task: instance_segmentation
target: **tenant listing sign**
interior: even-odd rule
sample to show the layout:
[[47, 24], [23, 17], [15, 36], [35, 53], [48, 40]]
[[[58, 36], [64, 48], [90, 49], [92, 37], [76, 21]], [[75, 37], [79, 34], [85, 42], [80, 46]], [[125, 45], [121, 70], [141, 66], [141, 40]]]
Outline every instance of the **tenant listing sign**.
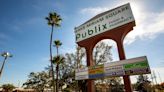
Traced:
[[141, 57], [140, 57], [129, 59], [118, 61], [108, 63], [100, 65], [92, 66], [90, 66], [87, 68], [76, 69], [75, 79], [78, 80], [89, 79], [93, 79], [106, 77], [121, 76], [127, 75], [131, 75], [146, 74], [151, 73], [147, 58], [145, 57], [147, 56], [143, 56]]
[[132, 12], [131, 8], [129, 3], [124, 5], [123, 5], [114, 9], [107, 11], [103, 13], [99, 14], [91, 19], [85, 23], [77, 27], [75, 27], [76, 42], [78, 42], [86, 39], [97, 35], [110, 30], [118, 27], [131, 22], [135, 21]]

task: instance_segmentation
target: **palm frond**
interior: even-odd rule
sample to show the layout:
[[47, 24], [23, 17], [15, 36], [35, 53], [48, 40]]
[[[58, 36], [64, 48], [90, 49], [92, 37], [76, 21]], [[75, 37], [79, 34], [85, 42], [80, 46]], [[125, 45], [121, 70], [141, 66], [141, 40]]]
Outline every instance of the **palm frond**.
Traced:
[[54, 46], [57, 47], [61, 46], [63, 44], [59, 41], [61, 40], [55, 40], [54, 42]]
[[52, 63], [55, 64], [59, 64], [64, 62], [65, 58], [64, 57], [59, 55], [60, 56], [57, 56], [53, 57]]
[[50, 20], [49, 17], [45, 17], [45, 19], [49, 21]]
[[48, 22], [48, 25], [55, 26], [56, 27], [60, 27], [60, 25], [62, 18], [61, 20], [60, 14], [59, 16], [56, 12], [52, 12], [48, 14], [50, 15], [49, 16], [45, 18]]

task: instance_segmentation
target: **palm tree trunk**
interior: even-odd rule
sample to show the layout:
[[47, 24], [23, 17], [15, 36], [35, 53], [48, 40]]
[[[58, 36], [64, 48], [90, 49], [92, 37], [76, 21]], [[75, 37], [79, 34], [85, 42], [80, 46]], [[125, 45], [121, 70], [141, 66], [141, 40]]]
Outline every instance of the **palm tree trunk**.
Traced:
[[57, 63], [56, 70], [56, 92], [58, 92], [58, 77], [59, 65]]
[[52, 27], [50, 39], [50, 58], [51, 66], [52, 78], [53, 91], [54, 92], [55, 92], [55, 83], [54, 83], [55, 81], [54, 76], [54, 72], [52, 60], [52, 43], [53, 31], [53, 24]]
[[[57, 63], [56, 70], [56, 92], [58, 92], [58, 75], [59, 67], [58, 62], [60, 61], [57, 61], [56, 65]], [[58, 47], [56, 47], [57, 51], [57, 58], [58, 56]]]
[[[60, 84], [62, 80], [61, 81], [62, 77], [60, 73], [60, 70], [58, 74], [59, 74], [59, 76], [60, 80], [59, 78], [60, 82], [59, 80], [59, 86]], [[62, 92], [62, 86], [61, 84], [60, 89]], [[60, 67], [59, 66], [59, 68], [60, 68]]]
[[2, 73], [2, 72], [6, 61], [7, 57], [5, 57], [1, 68], [0, 73], [0, 78]]

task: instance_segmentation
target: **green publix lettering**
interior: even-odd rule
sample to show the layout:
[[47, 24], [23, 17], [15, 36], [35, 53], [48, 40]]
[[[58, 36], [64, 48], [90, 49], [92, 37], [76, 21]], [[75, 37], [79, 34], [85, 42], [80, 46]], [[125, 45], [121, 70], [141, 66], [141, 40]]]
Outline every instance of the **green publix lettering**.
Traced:
[[86, 36], [86, 31], [83, 35], [82, 33], [82, 38], [85, 38]]
[[76, 34], [76, 41], [81, 38], [85, 38], [88, 34], [88, 36], [94, 35], [92, 34], [102, 31], [100, 30], [104, 30], [107, 29], [107, 25], [105, 24], [103, 25], [99, 26], [101, 25], [96, 26], [92, 29], [89, 29], [83, 33], [80, 33]]

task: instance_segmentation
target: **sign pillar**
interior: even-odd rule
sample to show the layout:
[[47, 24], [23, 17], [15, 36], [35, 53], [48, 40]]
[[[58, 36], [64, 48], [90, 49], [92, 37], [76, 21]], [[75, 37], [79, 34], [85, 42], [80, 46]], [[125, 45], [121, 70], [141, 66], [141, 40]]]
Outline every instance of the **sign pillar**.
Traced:
[[[123, 45], [123, 41], [121, 39], [116, 41], [117, 42], [117, 46], [120, 60], [122, 60], [126, 59], [126, 58]], [[129, 76], [130, 75], [125, 75], [124, 77], [123, 75], [124, 84], [126, 92], [132, 92], [131, 82]]]
[[[93, 66], [94, 64], [92, 56], [92, 51], [93, 47], [86, 47], [85, 50], [86, 48], [87, 61], [87, 66]], [[88, 80], [87, 81], [87, 92], [95, 92], [94, 80], [90, 80], [92, 79]]]

